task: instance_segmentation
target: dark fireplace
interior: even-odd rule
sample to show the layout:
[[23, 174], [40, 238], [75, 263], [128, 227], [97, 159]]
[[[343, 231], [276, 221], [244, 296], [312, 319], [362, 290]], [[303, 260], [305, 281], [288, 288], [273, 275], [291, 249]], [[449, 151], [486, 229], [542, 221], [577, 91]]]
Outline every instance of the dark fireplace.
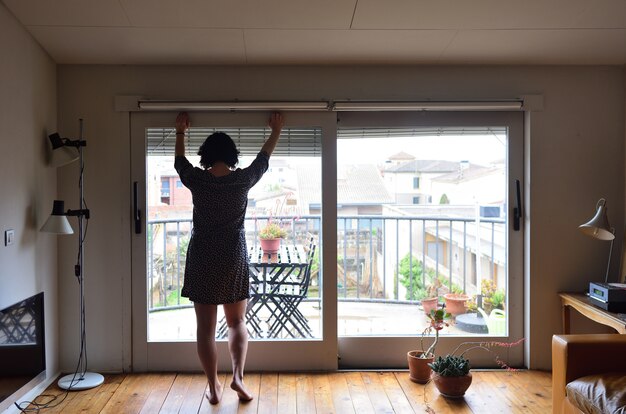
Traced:
[[0, 311], [0, 406], [4, 406], [3, 401], [39, 375], [45, 370], [44, 317], [44, 293], [42, 292], [6, 308]]

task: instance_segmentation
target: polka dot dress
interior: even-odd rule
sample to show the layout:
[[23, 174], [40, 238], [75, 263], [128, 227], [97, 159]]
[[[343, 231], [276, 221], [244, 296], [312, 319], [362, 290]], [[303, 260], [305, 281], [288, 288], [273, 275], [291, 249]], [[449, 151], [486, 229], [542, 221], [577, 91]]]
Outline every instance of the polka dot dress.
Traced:
[[181, 295], [188, 298], [193, 302], [208, 304], [234, 303], [249, 298], [249, 276], [247, 251], [244, 224], [249, 189], [257, 183], [268, 168], [269, 156], [264, 152], [260, 152], [249, 167], [236, 170], [225, 176], [217, 177], [208, 171], [191, 165], [184, 155], [175, 157], [175, 167], [183, 184], [190, 189], [193, 199], [193, 229], [187, 253], [184, 283]]

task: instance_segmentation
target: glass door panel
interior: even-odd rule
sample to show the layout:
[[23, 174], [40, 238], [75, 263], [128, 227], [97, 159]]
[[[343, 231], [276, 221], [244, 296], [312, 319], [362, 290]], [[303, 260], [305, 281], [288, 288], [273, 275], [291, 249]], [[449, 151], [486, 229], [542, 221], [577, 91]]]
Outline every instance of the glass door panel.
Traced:
[[[248, 308], [247, 322], [250, 339], [248, 368], [278, 369], [283, 364], [299, 364], [304, 368], [318, 365], [336, 367], [336, 359], [328, 357], [336, 340], [325, 340], [324, 327], [322, 244], [321, 233], [322, 223], [321, 204], [311, 203], [321, 195], [321, 150], [323, 130], [330, 124], [321, 117], [310, 113], [286, 115], [286, 125], [266, 173], [249, 194], [245, 228], [250, 260], [251, 297]], [[182, 368], [197, 365], [195, 350], [177, 361], [161, 357], [170, 352], [195, 349], [195, 315], [192, 303], [180, 294], [183, 283], [187, 247], [193, 227], [192, 217], [193, 205], [191, 194], [182, 184], [173, 166], [175, 134], [172, 124], [176, 114], [140, 114], [133, 114], [133, 175], [138, 184], [139, 204], [145, 208], [144, 233], [134, 235], [134, 285], [139, 288], [133, 300], [142, 304], [134, 307], [142, 322], [134, 329], [138, 342], [133, 356], [149, 369]], [[192, 125], [186, 138], [187, 157], [193, 165], [199, 166], [198, 148], [206, 137], [217, 130], [229, 133], [241, 151], [238, 167], [244, 168], [254, 159], [270, 130], [264, 127], [270, 114], [261, 113], [229, 114], [191, 113]], [[269, 256], [260, 249], [259, 232], [270, 222], [279, 225], [286, 233], [276, 254]], [[229, 369], [228, 353], [225, 342], [227, 331], [220, 306], [218, 316], [220, 368]], [[277, 356], [292, 349], [306, 349], [314, 355], [313, 361], [295, 362]], [[275, 357], [264, 357], [264, 352], [271, 348]]]
[[[341, 367], [405, 367], [407, 350], [419, 349], [419, 336], [428, 326], [429, 305], [443, 307], [452, 314], [450, 325], [443, 330], [437, 353], [449, 352], [462, 341], [516, 340], [522, 337], [521, 307], [522, 303], [522, 232], [513, 232], [509, 218], [515, 179], [522, 180], [522, 113], [340, 113], [337, 135], [337, 259], [338, 330]], [[399, 351], [372, 361], [362, 350], [380, 346]], [[511, 364], [522, 365], [522, 348], [506, 352]], [[474, 366], [493, 364], [485, 354], [473, 357]]]

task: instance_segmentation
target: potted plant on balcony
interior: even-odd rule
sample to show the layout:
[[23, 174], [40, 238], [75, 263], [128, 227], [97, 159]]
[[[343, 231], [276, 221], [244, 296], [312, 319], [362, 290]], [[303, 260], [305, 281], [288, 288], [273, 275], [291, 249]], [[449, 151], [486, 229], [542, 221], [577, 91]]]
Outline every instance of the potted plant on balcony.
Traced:
[[470, 296], [466, 294], [460, 293], [448, 293], [443, 297], [445, 298], [446, 308], [451, 315], [456, 316], [467, 312], [467, 302], [470, 298]]
[[260, 230], [259, 235], [260, 244], [263, 252], [268, 254], [275, 253], [280, 249], [280, 243], [281, 239], [286, 238], [287, 232], [275, 222], [269, 221], [265, 227]]
[[426, 315], [430, 315], [432, 311], [437, 309], [441, 292], [445, 288], [441, 282], [438, 278], [434, 278], [432, 283], [426, 288], [426, 297], [421, 300], [421, 304]]
[[505, 294], [504, 290], [497, 288], [496, 283], [488, 279], [484, 279], [481, 283], [482, 305], [484, 311], [489, 314], [492, 310], [497, 309], [503, 310], [504, 308]]
[[[435, 351], [439, 338], [439, 331], [449, 324], [444, 320], [451, 316], [442, 309], [434, 309], [428, 314], [429, 324], [422, 333], [420, 341], [421, 349], [409, 351], [407, 355], [411, 381], [422, 384], [426, 384], [430, 380], [431, 370], [429, 364], [433, 362], [435, 355]], [[435, 332], [435, 339], [428, 349], [424, 351], [424, 336], [429, 334], [434, 330]]]

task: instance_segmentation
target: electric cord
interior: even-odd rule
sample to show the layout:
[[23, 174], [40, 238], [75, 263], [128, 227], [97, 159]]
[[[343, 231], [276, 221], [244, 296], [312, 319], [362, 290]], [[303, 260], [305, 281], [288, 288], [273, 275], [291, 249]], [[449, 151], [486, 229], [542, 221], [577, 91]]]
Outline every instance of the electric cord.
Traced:
[[[80, 372], [80, 378], [85, 374], [87, 365], [86, 342], [85, 328], [81, 333], [81, 348], [78, 361], [69, 386], [64, 393], [55, 395], [51, 394], [41, 394], [31, 401], [14, 402], [14, 405], [19, 409], [21, 413], [38, 413], [43, 409], [48, 409], [56, 407], [63, 403], [72, 389], [81, 379], [76, 379]], [[85, 313], [84, 304], [81, 299], [81, 318], [85, 320]], [[43, 403], [36, 401], [41, 398], [50, 398], [50, 400]], [[56, 400], [63, 394], [63, 398], [59, 401]], [[83, 283], [82, 282], [79, 277], [79, 283]]]

